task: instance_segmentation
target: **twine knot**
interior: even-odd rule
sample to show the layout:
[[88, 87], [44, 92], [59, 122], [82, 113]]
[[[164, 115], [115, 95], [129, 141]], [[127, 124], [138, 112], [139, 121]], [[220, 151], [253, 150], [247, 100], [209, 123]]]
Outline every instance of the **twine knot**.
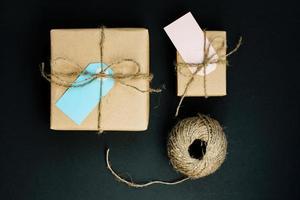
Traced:
[[109, 75], [103, 72], [98, 72], [100, 73], [96, 74], [96, 77], [99, 78], [107, 78], [112, 76], [110, 75]]

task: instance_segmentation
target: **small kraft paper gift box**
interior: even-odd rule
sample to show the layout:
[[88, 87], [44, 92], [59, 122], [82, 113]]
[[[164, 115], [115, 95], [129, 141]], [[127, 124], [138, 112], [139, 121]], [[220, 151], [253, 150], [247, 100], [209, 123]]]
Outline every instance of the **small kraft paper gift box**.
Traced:
[[[200, 70], [193, 80], [189, 87], [186, 91], [186, 96], [205, 96], [203, 97], [212, 96], [226, 96], [226, 61], [224, 60], [221, 62], [217, 62], [213, 67], [212, 71], [209, 71], [210, 63], [206, 69], [206, 74], [204, 77], [204, 70]], [[190, 78], [189, 74], [192, 74], [194, 71], [193, 67], [181, 67], [179, 63], [185, 63], [185, 62], [177, 50], [176, 57], [177, 69], [177, 96], [182, 96], [185, 90], [187, 84]], [[205, 33], [208, 41], [214, 41], [210, 45], [215, 49], [220, 50], [215, 53], [220, 57], [226, 54], [226, 31], [206, 31]]]
[[57, 29], [51, 30], [51, 121], [51, 129], [58, 130], [95, 130], [102, 131], [106, 130], [125, 131], [142, 131], [147, 129], [149, 117], [149, 84], [151, 77], [149, 73], [149, 37], [148, 30], [143, 28], [102, 28], [91, 29]]
[[222, 96], [226, 95], [226, 31], [202, 31], [200, 27], [190, 12], [165, 27], [166, 32], [172, 41], [177, 50], [176, 59], [177, 83], [177, 96], [202, 96], [206, 97], [211, 96]]

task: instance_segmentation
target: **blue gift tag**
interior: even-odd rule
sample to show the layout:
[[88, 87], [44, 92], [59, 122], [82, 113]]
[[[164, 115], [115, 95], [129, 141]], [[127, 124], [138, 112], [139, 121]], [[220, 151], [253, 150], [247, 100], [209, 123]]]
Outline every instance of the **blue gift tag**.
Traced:
[[[102, 96], [100, 97], [100, 78], [98, 78], [81, 87], [71, 87], [67, 89], [60, 99], [56, 102], [56, 106], [78, 125], [80, 125], [93, 109], [97, 106], [99, 102], [101, 97], [105, 96], [114, 86], [114, 80], [111, 78], [102, 78]], [[91, 73], [89, 74], [94, 74], [101, 71], [101, 68], [105, 68], [107, 65], [103, 63], [90, 63], [86, 68], [82, 74], [75, 80], [72, 86], [75, 86], [81, 83], [90, 77], [86, 72]], [[109, 68], [104, 72], [107, 74], [112, 75], [113, 71]]]

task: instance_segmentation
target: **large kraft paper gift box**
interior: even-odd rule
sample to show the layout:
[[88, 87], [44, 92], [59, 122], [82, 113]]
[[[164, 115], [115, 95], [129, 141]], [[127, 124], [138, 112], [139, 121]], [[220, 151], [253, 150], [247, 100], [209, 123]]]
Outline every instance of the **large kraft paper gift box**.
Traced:
[[[146, 130], [148, 126], [149, 114], [149, 92], [140, 92], [110, 79], [109, 83], [111, 87], [101, 99], [101, 120], [99, 121], [101, 130], [140, 131]], [[51, 30], [51, 72], [72, 72], [74, 69], [74, 63], [84, 69], [88, 66], [92, 66], [95, 63], [100, 63], [100, 48], [101, 28], [97, 29], [57, 29]], [[140, 66], [140, 73], [149, 74], [149, 37], [148, 30], [143, 28], [104, 28], [103, 56], [102, 60], [104, 64], [108, 65], [116, 61], [124, 59], [131, 59], [137, 62]], [[95, 94], [87, 92], [86, 86], [79, 88], [72, 88], [71, 92], [67, 89], [51, 82], [51, 129], [58, 130], [98, 130], [98, 108], [99, 104], [95, 105], [83, 120], [79, 123], [75, 121], [68, 116], [59, 108], [58, 103], [63, 96], [72, 93], [74, 101], [79, 101], [76, 95], [84, 90], [83, 95], [100, 95], [97, 90]], [[137, 69], [129, 62], [124, 62], [116, 66], [111, 67], [112, 73], [131, 73]], [[142, 90], [149, 90], [149, 81], [142, 79], [136, 79], [134, 80], [125, 80], [126, 84], [132, 85]], [[72, 107], [70, 112], [74, 109], [75, 111], [83, 106], [87, 106], [89, 102], [78, 102], [78, 106]], [[60, 58], [64, 58], [59, 62], [52, 61]], [[66, 108], [70, 102], [63, 102]], [[73, 77], [71, 81], [78, 80]]]
[[[196, 75], [194, 79], [186, 92], [185, 96], [226, 96], [226, 62], [218, 62], [215, 70], [210, 73], [206, 74], [204, 81], [204, 76]], [[211, 44], [214, 49], [218, 49], [217, 54], [220, 57], [226, 54], [226, 31], [206, 31], [206, 36], [208, 40]], [[187, 83], [190, 78], [191, 72], [189, 68], [182, 68], [177, 70], [177, 95], [182, 96], [186, 87]], [[184, 63], [183, 59], [177, 51], [177, 63]], [[205, 86], [203, 85], [205, 80], [206, 82]], [[205, 92], [205, 88], [206, 86], [206, 94]]]

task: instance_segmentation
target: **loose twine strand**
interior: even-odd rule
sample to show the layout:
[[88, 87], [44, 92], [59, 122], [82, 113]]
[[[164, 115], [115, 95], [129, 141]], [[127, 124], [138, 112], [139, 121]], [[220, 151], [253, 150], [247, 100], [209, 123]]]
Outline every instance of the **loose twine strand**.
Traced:
[[[73, 88], [82, 87], [89, 84], [95, 80], [99, 78], [100, 80], [100, 88], [99, 95], [100, 95], [98, 107], [98, 114], [97, 127], [99, 133], [103, 133], [101, 126], [101, 107], [102, 105], [101, 100], [102, 94], [103, 78], [110, 78], [114, 80], [118, 83], [126, 87], [132, 88], [138, 92], [143, 93], [159, 93], [162, 91], [160, 88], [156, 89], [151, 88], [147, 89], [142, 89], [134, 85], [126, 83], [127, 80], [145, 80], [150, 83], [153, 78], [153, 74], [149, 73], [141, 73], [141, 66], [138, 62], [133, 59], [129, 59], [127, 58], [115, 61], [103, 68], [104, 47], [105, 37], [105, 27], [101, 26], [99, 34], [99, 56], [101, 67], [100, 72], [96, 73], [92, 73], [85, 71], [83, 67], [71, 59], [64, 57], [58, 57], [51, 60], [51, 65], [58, 64], [56, 63], [60, 61], [73, 67], [75, 71], [69, 72], [61, 72], [52, 70], [48, 74], [45, 69], [45, 63], [41, 63], [40, 67], [41, 75], [44, 78], [49, 82], [61, 87], [69, 88]], [[134, 67], [135, 71], [131, 73], [123, 73], [105, 74], [106, 70], [115, 68], [120, 66], [125, 63], [129, 63]], [[86, 77], [82, 80], [74, 82], [73, 79], [74, 79], [81, 75], [83, 75]], [[72, 81], [68, 80], [72, 79]]]
[[[203, 81], [203, 86], [204, 94], [205, 98], [208, 98], [207, 91], [207, 78], [206, 69], [209, 64], [211, 64], [226, 63], [227, 65], [226, 58], [228, 57], [239, 49], [242, 43], [242, 37], [240, 37], [238, 42], [234, 49], [232, 50], [228, 53], [220, 56], [217, 53], [223, 49], [225, 45], [224, 41], [223, 41], [221, 46], [215, 49], [216, 53], [209, 55], [209, 50], [211, 46], [216, 39], [220, 38], [221, 37], [216, 37], [212, 39], [210, 43], [207, 46], [206, 41], [206, 31], [204, 31], [204, 46], [203, 50], [204, 54], [203, 61], [202, 63], [178, 63], [176, 69], [180, 71], [179, 72], [183, 74], [181, 70], [181, 68], [185, 68], [189, 67], [193, 68], [196, 67], [196, 69], [189, 77], [189, 79], [186, 84], [184, 88], [184, 90], [177, 107], [176, 110], [175, 117], [177, 117], [179, 113], [182, 103], [187, 94], [188, 90], [190, 87], [192, 82], [193, 82], [199, 71], [203, 69], [204, 74]], [[217, 59], [216, 60], [216, 55], [217, 56], [221, 57]]]
[[131, 180], [132, 181], [129, 181], [124, 178], [123, 178], [115, 172], [112, 168], [112, 167], [110, 163], [109, 156], [110, 149], [107, 149], [106, 152], [106, 162], [107, 168], [116, 179], [121, 182], [126, 184], [131, 187], [137, 188], [141, 188], [156, 184], [169, 185], [175, 185], [183, 182], [190, 179], [189, 177], [186, 177], [176, 181], [171, 182], [158, 180], [150, 181], [146, 183], [135, 183]]

